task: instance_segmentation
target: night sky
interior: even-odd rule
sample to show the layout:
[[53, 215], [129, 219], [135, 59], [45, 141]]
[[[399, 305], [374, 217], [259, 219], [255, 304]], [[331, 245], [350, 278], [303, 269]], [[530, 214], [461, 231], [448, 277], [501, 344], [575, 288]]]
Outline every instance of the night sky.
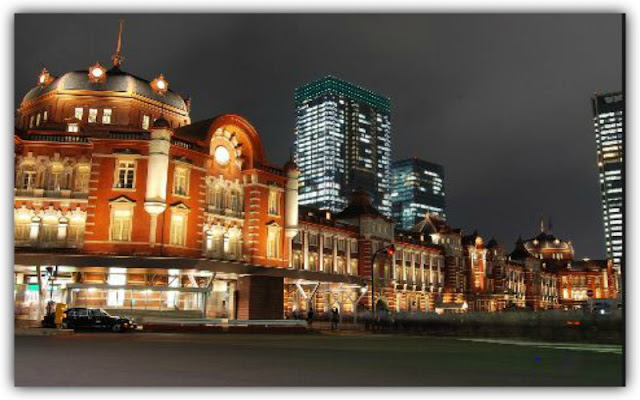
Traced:
[[620, 15], [273, 15], [102, 15], [17, 15], [15, 25], [15, 103], [35, 84], [38, 72], [45, 66], [55, 77], [71, 70], [85, 69], [97, 61], [108, 66], [115, 47], [118, 19], [125, 18], [123, 44], [124, 70], [148, 79], [164, 72], [172, 90], [193, 98], [192, 121], [224, 113], [237, 113], [246, 116], [261, 134], [270, 163], [284, 164], [293, 141], [294, 117], [293, 91], [297, 85], [331, 74], [392, 98], [392, 142], [394, 159], [415, 156], [444, 165], [448, 221], [469, 233], [476, 229], [487, 239], [494, 237], [511, 251], [518, 236], [534, 236], [542, 214], [552, 219], [554, 234], [573, 241], [578, 257], [604, 258], [605, 254], [596, 155], [590, 100], [591, 94], [622, 89], [622, 20]]

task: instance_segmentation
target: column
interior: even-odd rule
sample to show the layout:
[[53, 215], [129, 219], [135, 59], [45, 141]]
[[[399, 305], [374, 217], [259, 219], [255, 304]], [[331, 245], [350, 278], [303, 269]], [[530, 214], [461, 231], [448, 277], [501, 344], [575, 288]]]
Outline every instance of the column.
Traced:
[[323, 233], [319, 233], [318, 236], [318, 248], [319, 270], [325, 272], [331, 272], [329, 271], [325, 271], [324, 268], [324, 247], [325, 237]]
[[332, 239], [332, 256], [333, 262], [332, 271], [336, 273], [338, 273], [338, 269], [337, 250], [337, 241], [338, 239], [335, 235]]
[[309, 233], [308, 231], [304, 231], [302, 232], [303, 236], [303, 249], [302, 253], [303, 261], [303, 269], [305, 270], [309, 270], [309, 243], [308, 245], [309, 237]]
[[351, 274], [351, 255], [350, 257], [351, 251], [351, 241], [349, 238], [345, 238], [345, 259], [346, 267], [345, 265], [346, 270], [346, 274], [349, 275]]

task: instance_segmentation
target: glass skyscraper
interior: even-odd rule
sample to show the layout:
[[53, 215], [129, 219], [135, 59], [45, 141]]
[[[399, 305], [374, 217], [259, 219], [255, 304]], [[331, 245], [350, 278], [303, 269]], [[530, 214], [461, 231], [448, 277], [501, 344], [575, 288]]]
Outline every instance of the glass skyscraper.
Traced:
[[416, 158], [409, 158], [392, 162], [392, 192], [393, 218], [403, 229], [408, 229], [423, 219], [426, 213], [434, 214], [446, 220], [445, 207], [444, 174], [444, 168], [440, 165], [432, 163]]
[[375, 206], [385, 215], [391, 216], [391, 165], [391, 132], [390, 99], [345, 81], [329, 76], [299, 87], [295, 91], [296, 119], [294, 158], [301, 172], [299, 195], [300, 204], [338, 212], [346, 207], [352, 191], [359, 188], [370, 192]]
[[596, 94], [592, 99], [597, 151], [597, 161], [599, 169], [599, 179], [601, 191], [605, 238], [607, 256], [613, 260], [614, 267], [620, 268], [624, 255], [624, 115], [624, 97], [621, 91], [612, 93]]

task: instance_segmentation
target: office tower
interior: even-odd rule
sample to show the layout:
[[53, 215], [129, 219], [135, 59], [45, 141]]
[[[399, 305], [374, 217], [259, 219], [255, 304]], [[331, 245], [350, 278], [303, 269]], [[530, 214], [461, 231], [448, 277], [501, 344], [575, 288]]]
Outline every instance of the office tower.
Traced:
[[621, 91], [612, 93], [596, 94], [592, 99], [594, 118], [594, 124], [596, 136], [597, 156], [599, 171], [607, 256], [612, 259], [615, 267], [620, 268], [624, 254], [624, 154], [624, 96]]
[[393, 218], [403, 229], [408, 229], [423, 219], [426, 213], [434, 214], [444, 219], [446, 218], [445, 211], [444, 168], [440, 165], [432, 163], [416, 158], [408, 158], [392, 162], [392, 193], [391, 197], [393, 210]]
[[329, 76], [299, 87], [295, 91], [296, 118], [295, 145], [295, 160], [300, 169], [300, 204], [338, 212], [345, 208], [353, 190], [362, 189], [370, 192], [375, 206], [386, 216], [391, 216], [390, 185], [391, 133], [390, 100], [385, 97], [345, 81]]

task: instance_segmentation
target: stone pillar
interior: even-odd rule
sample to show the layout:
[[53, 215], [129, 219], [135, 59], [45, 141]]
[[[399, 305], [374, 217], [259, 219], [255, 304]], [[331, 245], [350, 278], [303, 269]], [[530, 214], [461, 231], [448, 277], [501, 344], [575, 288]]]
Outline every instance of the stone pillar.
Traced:
[[307, 231], [303, 231], [303, 249], [302, 253], [303, 259], [303, 269], [305, 270], [309, 270], [309, 232]]
[[320, 233], [318, 235], [318, 245], [319, 271], [326, 272], [324, 266], [324, 246], [325, 238], [324, 234]]
[[168, 179], [170, 140], [172, 133], [168, 122], [161, 117], [155, 121], [151, 130], [151, 139], [149, 145], [149, 155], [147, 171], [146, 191], [144, 207], [146, 212], [151, 215], [149, 241], [151, 246], [154, 246], [156, 242], [157, 218], [166, 209], [166, 198]]
[[339, 266], [338, 265], [337, 244], [338, 237], [334, 236], [333, 238], [332, 236], [332, 272], [336, 273], [340, 272], [338, 270]]
[[298, 180], [300, 172], [294, 162], [292, 161], [285, 164], [285, 168], [287, 179], [285, 191], [285, 210], [284, 214], [285, 220], [285, 235], [287, 243], [288, 259], [289, 261], [288, 266], [293, 268], [293, 258], [292, 239], [299, 233], [298, 226], [299, 213], [298, 198]]
[[345, 274], [348, 275], [352, 274], [351, 273], [351, 242], [350, 238], [345, 238], [345, 259], [346, 267], [345, 265], [346, 270]]

